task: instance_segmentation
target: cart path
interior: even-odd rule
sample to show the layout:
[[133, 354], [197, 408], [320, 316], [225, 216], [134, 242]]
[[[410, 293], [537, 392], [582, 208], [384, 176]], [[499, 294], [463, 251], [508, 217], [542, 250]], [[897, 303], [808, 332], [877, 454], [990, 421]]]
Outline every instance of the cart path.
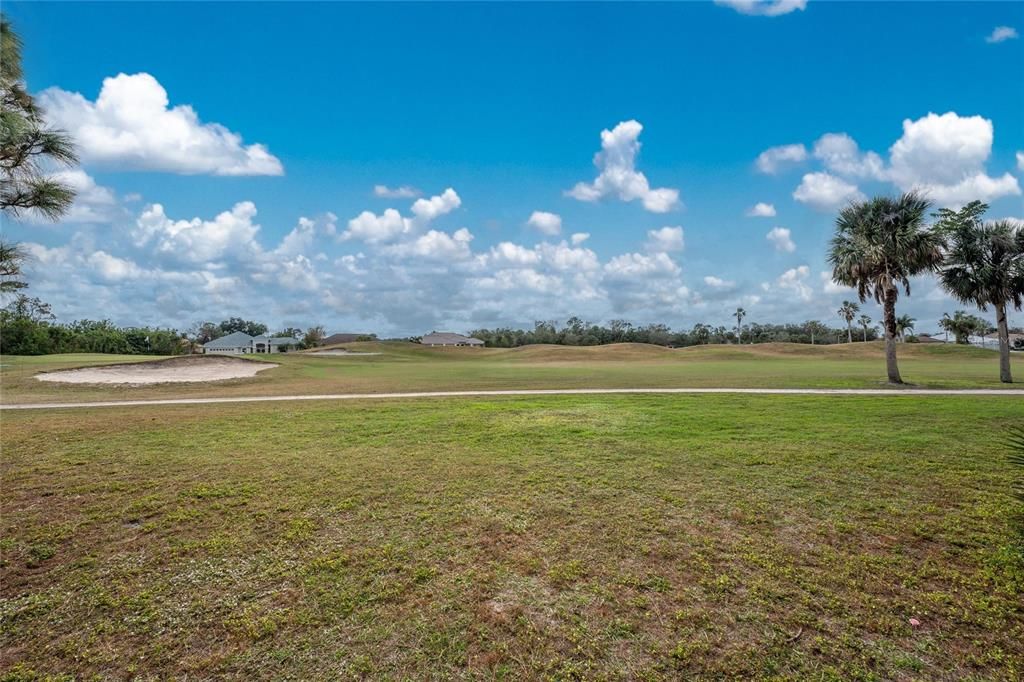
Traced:
[[52, 403], [0, 404], [0, 410], [95, 408], [171, 405], [190, 405], [290, 401], [328, 401], [471, 397], [584, 395], [658, 394], [823, 395], [848, 396], [897, 396], [901, 397], [934, 396], [973, 396], [1024, 397], [1024, 389], [888, 389], [740, 388], [596, 388], [592, 389], [528, 389], [482, 390], [337, 394], [191, 398]]

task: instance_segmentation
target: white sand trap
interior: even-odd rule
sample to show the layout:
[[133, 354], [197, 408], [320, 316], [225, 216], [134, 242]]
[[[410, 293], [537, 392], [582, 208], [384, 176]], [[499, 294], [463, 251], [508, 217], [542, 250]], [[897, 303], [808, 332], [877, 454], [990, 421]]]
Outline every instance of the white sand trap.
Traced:
[[217, 356], [185, 356], [164, 360], [90, 367], [41, 373], [35, 376], [39, 381], [81, 384], [112, 384], [141, 385], [167, 383], [209, 382], [252, 377], [261, 371], [279, 366], [272, 363], [245, 360], [240, 358]]

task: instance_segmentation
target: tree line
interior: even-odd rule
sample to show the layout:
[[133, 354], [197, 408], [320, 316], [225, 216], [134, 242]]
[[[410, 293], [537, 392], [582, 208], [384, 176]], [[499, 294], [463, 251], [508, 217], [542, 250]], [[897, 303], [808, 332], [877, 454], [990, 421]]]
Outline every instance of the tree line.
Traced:
[[[847, 329], [831, 327], [818, 320], [786, 324], [752, 323], [734, 328], [697, 322], [692, 328], [675, 330], [664, 324], [635, 325], [627, 320], [616, 319], [604, 324], [587, 322], [578, 317], [570, 317], [563, 325], [556, 321], [536, 321], [532, 330], [506, 327], [474, 330], [468, 334], [483, 341], [487, 347], [515, 347], [534, 344], [551, 344], [573, 346], [590, 346], [617, 343], [644, 343], [672, 347], [717, 344], [786, 342], [792, 343], [829, 344], [847, 341]], [[878, 327], [868, 325], [863, 332], [863, 340], [878, 339]]]

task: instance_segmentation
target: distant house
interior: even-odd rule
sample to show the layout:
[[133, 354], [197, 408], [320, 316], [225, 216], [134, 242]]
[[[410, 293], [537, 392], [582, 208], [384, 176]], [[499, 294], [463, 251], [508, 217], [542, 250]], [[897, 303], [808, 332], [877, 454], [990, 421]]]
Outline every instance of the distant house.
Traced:
[[375, 339], [375, 335], [371, 334], [351, 333], [336, 333], [325, 338], [318, 344], [324, 346], [355, 342], [363, 340]]
[[480, 347], [484, 346], [484, 342], [479, 339], [449, 332], [433, 332], [422, 337], [420, 343], [429, 346], [467, 346]]
[[298, 342], [295, 338], [285, 337], [251, 336], [243, 332], [235, 332], [204, 344], [201, 351], [205, 354], [222, 354], [235, 355], [255, 353], [275, 353], [284, 352], [287, 348], [297, 346]]

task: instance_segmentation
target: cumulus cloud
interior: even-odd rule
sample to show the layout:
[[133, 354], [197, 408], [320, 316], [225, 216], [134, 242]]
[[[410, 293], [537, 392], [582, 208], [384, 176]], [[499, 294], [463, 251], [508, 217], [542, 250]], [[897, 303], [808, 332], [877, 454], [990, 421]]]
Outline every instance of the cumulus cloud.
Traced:
[[1016, 151], [1016, 159], [1017, 169], [1024, 172], [1024, 151]]
[[648, 255], [637, 253], [627, 253], [613, 257], [605, 266], [605, 274], [610, 279], [619, 281], [656, 276], [673, 276], [680, 273], [680, 268], [666, 253], [660, 252]]
[[778, 16], [787, 14], [797, 10], [804, 10], [808, 0], [715, 0], [716, 4], [732, 8], [742, 14], [764, 16]]
[[985, 39], [987, 43], [994, 44], [1003, 42], [1009, 40], [1019, 38], [1018, 33], [1015, 28], [1007, 26], [996, 26], [993, 30]]
[[789, 144], [772, 147], [760, 153], [755, 162], [757, 169], [763, 174], [775, 174], [785, 167], [808, 160], [808, 153], [806, 147], [802, 144]]
[[684, 248], [684, 233], [682, 227], [678, 226], [667, 226], [656, 230], [649, 230], [647, 233], [646, 249], [651, 252], [671, 252], [682, 251]]
[[791, 233], [788, 228], [780, 227], [775, 227], [766, 234], [766, 238], [774, 247], [776, 251], [791, 253], [795, 251], [796, 246], [791, 237]]
[[746, 211], [745, 215], [748, 217], [772, 217], [776, 216], [776, 210], [773, 204], [762, 202], [758, 202]]
[[578, 245], [586, 241], [590, 237], [590, 233], [581, 232], [572, 234], [570, 240], [573, 245]]
[[720, 290], [729, 290], [735, 287], [735, 281], [727, 280], [711, 275], [703, 277], [704, 284], [713, 289]]
[[814, 145], [813, 156], [823, 162], [826, 169], [839, 175], [850, 177], [880, 180], [884, 180], [886, 176], [883, 159], [876, 153], [870, 152], [862, 153], [857, 144], [847, 133], [827, 133], [818, 139]]
[[617, 124], [612, 130], [603, 130], [601, 134], [602, 150], [594, 156], [594, 165], [599, 169], [599, 175], [592, 183], [580, 182], [564, 194], [578, 200], [592, 202], [608, 196], [615, 196], [624, 201], [640, 200], [646, 210], [656, 213], [666, 213], [679, 206], [679, 190], [670, 188], [652, 189], [645, 175], [635, 169], [636, 161], [641, 145], [638, 139], [644, 127], [634, 119]]
[[815, 172], [804, 175], [800, 184], [792, 195], [799, 202], [804, 203], [820, 211], [832, 211], [850, 201], [863, 200], [864, 196], [856, 186], [828, 173], [822, 172]]
[[415, 198], [421, 196], [422, 191], [412, 186], [404, 185], [393, 188], [380, 184], [374, 186], [373, 190], [374, 196], [381, 198]]
[[542, 211], [534, 211], [527, 221], [527, 225], [536, 229], [546, 235], [552, 236], [557, 235], [561, 232], [562, 226], [562, 220], [560, 216], [553, 213]]
[[216, 260], [229, 255], [243, 258], [258, 252], [259, 248], [254, 240], [261, 227], [253, 221], [257, 213], [255, 205], [248, 200], [235, 204], [231, 210], [220, 213], [212, 220], [204, 220], [197, 217], [190, 220], [173, 220], [167, 216], [162, 204], [153, 204], [146, 207], [137, 220], [132, 235], [137, 247], [152, 246], [156, 253], [172, 260], [194, 263], [203, 263]]
[[808, 302], [813, 299], [813, 291], [807, 282], [810, 272], [808, 265], [802, 265], [786, 271], [772, 283], [766, 282], [761, 284], [763, 291], [770, 293], [782, 293], [796, 297], [799, 301]]
[[1020, 195], [1021, 191], [1017, 179], [1008, 173], [994, 178], [986, 174], [984, 167], [991, 153], [994, 134], [992, 121], [979, 116], [960, 116], [953, 111], [940, 115], [932, 113], [916, 120], [904, 119], [902, 136], [890, 149], [890, 178], [903, 191], [914, 189], [924, 192], [934, 201], [945, 204], [956, 204], [978, 199], [987, 202], [1007, 195]]
[[462, 228], [451, 234], [435, 230], [431, 230], [412, 241], [388, 247], [385, 251], [390, 255], [405, 258], [417, 258], [442, 261], [457, 261], [466, 260], [471, 257], [470, 243], [474, 237], [467, 228]]
[[373, 244], [392, 241], [404, 235], [411, 234], [440, 216], [452, 212], [461, 205], [461, 199], [453, 188], [448, 188], [441, 194], [425, 199], [417, 199], [411, 206], [412, 217], [403, 217], [397, 209], [389, 208], [379, 215], [369, 211], [364, 211], [348, 222], [348, 229], [341, 234], [341, 240], [360, 240]]
[[202, 123], [191, 105], [170, 106], [167, 90], [151, 75], [147, 73], [121, 74], [104, 80], [96, 101], [92, 102], [82, 95], [53, 87], [41, 92], [39, 99], [52, 126], [67, 130], [75, 140], [82, 161], [128, 169], [162, 171], [184, 174], [207, 174], [227, 176], [283, 175], [282, 163], [261, 144], [243, 144], [241, 135], [217, 123]]

